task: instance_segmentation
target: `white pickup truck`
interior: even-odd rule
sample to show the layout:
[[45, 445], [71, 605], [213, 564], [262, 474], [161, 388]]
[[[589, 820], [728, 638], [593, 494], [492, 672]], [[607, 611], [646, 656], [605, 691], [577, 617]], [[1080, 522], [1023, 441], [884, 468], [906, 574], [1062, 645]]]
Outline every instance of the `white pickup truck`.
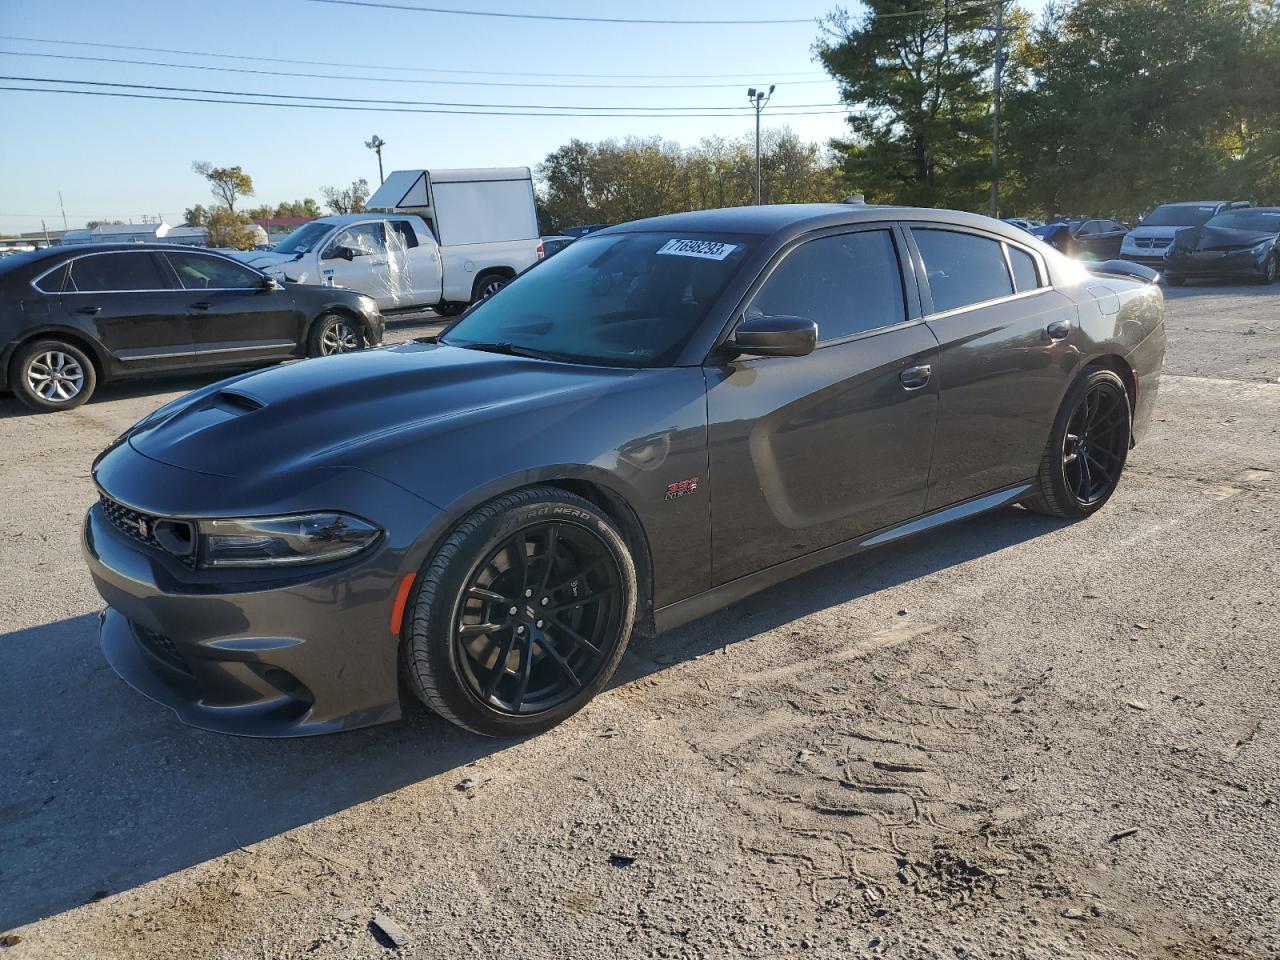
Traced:
[[431, 307], [445, 315], [456, 315], [470, 303], [490, 295], [543, 256], [536, 218], [532, 181], [528, 167], [465, 170], [414, 170], [393, 172], [366, 205], [390, 212], [372, 212], [320, 218], [299, 228], [269, 251], [240, 253], [239, 259], [278, 279], [346, 287], [374, 297], [383, 313]]

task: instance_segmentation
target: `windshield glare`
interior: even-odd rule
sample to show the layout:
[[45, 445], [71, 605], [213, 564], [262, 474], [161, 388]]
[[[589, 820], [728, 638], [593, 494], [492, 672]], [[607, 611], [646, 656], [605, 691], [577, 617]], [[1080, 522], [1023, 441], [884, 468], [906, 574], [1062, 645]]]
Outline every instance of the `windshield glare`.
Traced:
[[1142, 220], [1141, 226], [1200, 226], [1212, 217], [1215, 209], [1215, 205], [1176, 204], [1158, 207]]
[[741, 236], [645, 232], [586, 236], [532, 269], [487, 300], [473, 307], [440, 340], [454, 346], [497, 342], [574, 361], [617, 366], [660, 366], [671, 362], [689, 340], [746, 257], [752, 241]]
[[1232, 212], [1214, 217], [1206, 223], [1208, 227], [1271, 233], [1280, 233], [1280, 210], [1256, 210], [1252, 209]]
[[323, 238], [332, 229], [332, 225], [316, 222], [303, 225], [274, 246], [274, 252], [290, 254], [305, 253], [315, 248]]

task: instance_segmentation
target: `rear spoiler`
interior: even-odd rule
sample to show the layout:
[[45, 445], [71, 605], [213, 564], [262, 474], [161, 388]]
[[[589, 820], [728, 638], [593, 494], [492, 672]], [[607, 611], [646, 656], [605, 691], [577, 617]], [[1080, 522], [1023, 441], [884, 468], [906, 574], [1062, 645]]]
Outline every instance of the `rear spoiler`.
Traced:
[[1160, 276], [1159, 272], [1142, 264], [1130, 261], [1113, 259], [1106, 261], [1076, 261], [1090, 273], [1115, 275], [1135, 280], [1139, 282], [1153, 284], [1157, 282]]

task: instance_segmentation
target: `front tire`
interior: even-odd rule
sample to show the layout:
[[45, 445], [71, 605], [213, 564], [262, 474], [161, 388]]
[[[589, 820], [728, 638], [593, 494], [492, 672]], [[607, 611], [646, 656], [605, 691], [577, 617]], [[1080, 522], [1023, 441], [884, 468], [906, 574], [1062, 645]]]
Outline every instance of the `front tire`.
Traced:
[[1263, 285], [1270, 285], [1276, 282], [1278, 273], [1280, 273], [1280, 254], [1273, 252], [1268, 258], [1263, 267], [1262, 274], [1258, 282]]
[[14, 355], [10, 368], [10, 387], [21, 402], [31, 409], [40, 412], [53, 412], [76, 408], [88, 400], [96, 388], [96, 370], [91, 360], [82, 349], [66, 341], [50, 339], [35, 341], [20, 348]]
[[490, 737], [523, 737], [548, 730], [579, 710], [608, 683], [625, 651], [635, 619], [637, 584], [634, 563], [622, 535], [610, 518], [588, 501], [555, 487], [533, 487], [496, 498], [466, 517], [442, 543], [420, 573], [402, 647], [406, 676], [412, 689], [430, 709], [460, 727]]
[[1070, 388], [1055, 420], [1038, 473], [1036, 494], [1023, 504], [1034, 511], [1064, 518], [1079, 519], [1089, 516], [1101, 508], [1115, 491], [1126, 462], [1131, 433], [1132, 415], [1128, 391], [1119, 376], [1109, 369], [1089, 368]]
[[308, 356], [313, 357], [330, 356], [362, 349], [366, 343], [360, 324], [345, 315], [327, 313], [320, 316], [313, 325], [308, 340]]

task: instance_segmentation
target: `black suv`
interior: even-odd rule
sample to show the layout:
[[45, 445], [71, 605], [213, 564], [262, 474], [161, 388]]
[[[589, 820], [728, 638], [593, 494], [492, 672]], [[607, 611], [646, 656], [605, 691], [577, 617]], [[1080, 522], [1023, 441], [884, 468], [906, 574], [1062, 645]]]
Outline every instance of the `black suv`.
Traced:
[[86, 402], [98, 382], [145, 374], [203, 368], [246, 366], [298, 357], [334, 354], [381, 343], [385, 325], [374, 300], [342, 288], [281, 283], [240, 262], [212, 251], [165, 245], [107, 244], [49, 248], [0, 260], [0, 389], [10, 388], [23, 403], [41, 412], [68, 409]]

